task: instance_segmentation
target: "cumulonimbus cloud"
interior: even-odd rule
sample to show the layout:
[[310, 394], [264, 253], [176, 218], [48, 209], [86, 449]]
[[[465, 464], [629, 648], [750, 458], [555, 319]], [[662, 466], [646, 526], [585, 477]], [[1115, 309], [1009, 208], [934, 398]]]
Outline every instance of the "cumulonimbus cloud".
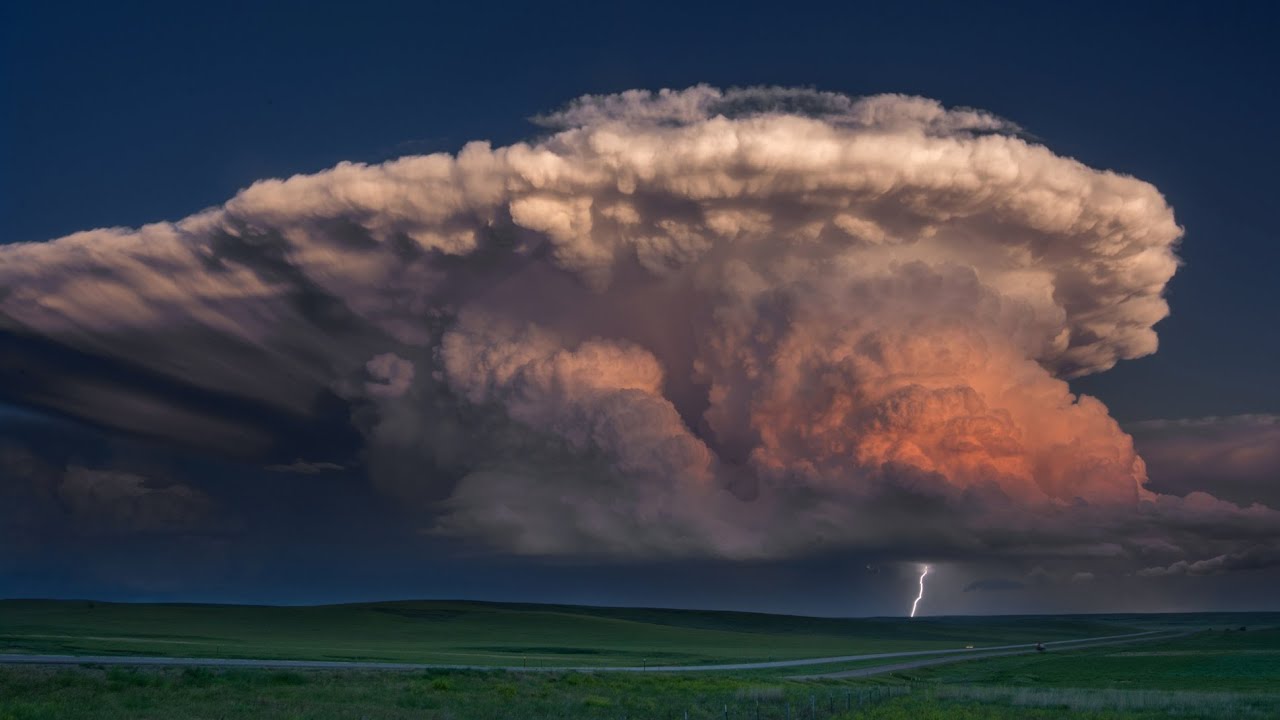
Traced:
[[[1148, 491], [1145, 463], [1100, 401], [1071, 393], [1065, 380], [1154, 352], [1181, 231], [1162, 195], [1148, 183], [1059, 156], [992, 115], [896, 94], [865, 98], [774, 88], [724, 91], [703, 87], [583, 98], [539, 121], [549, 130], [538, 140], [498, 148], [476, 141], [459, 151], [257, 182], [226, 203], [174, 223], [90, 231], [47, 242], [0, 248], [2, 327], [122, 360], [195, 386], [304, 413], [321, 391], [351, 402], [375, 485], [427, 504], [433, 532], [482, 539], [508, 551], [544, 554], [780, 556], [852, 546], [904, 555], [1127, 552], [1151, 557], [1223, 551], [1197, 535], [1198, 505]], [[1209, 515], [1241, 526], [1249, 543], [1273, 511], [1220, 503]]]

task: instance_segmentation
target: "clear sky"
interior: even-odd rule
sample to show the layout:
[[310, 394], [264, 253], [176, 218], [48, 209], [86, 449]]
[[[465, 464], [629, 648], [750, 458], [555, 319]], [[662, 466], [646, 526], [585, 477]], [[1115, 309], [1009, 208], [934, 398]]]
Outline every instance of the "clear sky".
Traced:
[[[905, 612], [914, 596], [917, 562], [934, 562], [943, 598], [922, 603], [922, 613], [1264, 607], [1277, 595], [1280, 462], [1275, 206], [1280, 16], [1261, 3], [528, 4], [332, 3], [47, 3], [6, 3], [0, 14], [0, 538], [0, 595], [289, 601], [418, 596], [712, 606], [850, 614]], [[192, 220], [175, 234], [125, 231], [219, 207], [257, 181], [460, 150], [473, 141], [547, 148], [568, 166], [609, 174], [609, 193], [503, 158], [505, 178], [476, 250], [460, 232], [487, 199], [466, 165], [448, 177], [320, 174], [312, 184], [242, 196], [208, 228]], [[881, 141], [904, 186], [878, 195], [847, 184], [816, 200], [769, 188], [828, 133], [852, 164], [832, 184], [873, 173], [853, 149]], [[711, 168], [673, 150], [717, 132], [716, 115], [777, 156]], [[583, 96], [703, 85], [733, 101], [599, 100], [540, 125], [529, 122]], [[605, 130], [628, 152], [657, 142], [650, 176], [598, 164]], [[911, 417], [915, 455], [880, 430], [904, 407], [937, 408], [951, 424]], [[854, 236], [866, 248], [800, 251], [789, 237], [813, 226]], [[1106, 404], [1101, 416], [1049, 400], [1059, 379]], [[602, 267], [600, 239], [628, 213], [641, 225]], [[722, 203], [692, 181], [713, 170], [745, 183]], [[835, 361], [841, 342], [888, 368], [883, 376]], [[743, 299], [737, 260], [757, 271], [774, 293]], [[869, 108], [855, 99], [888, 93], [931, 99], [941, 120], [900, 98]], [[840, 415], [814, 396], [845, 398], [880, 419]], [[799, 353], [806, 383], [784, 386], [781, 359]], [[1148, 495], [1122, 510], [1117, 489], [1136, 476]], [[992, 387], [1024, 371], [1037, 400]], [[731, 96], [730, 88], [807, 88], [814, 93]], [[99, 228], [122, 228], [35, 251], [18, 249]], [[858, 213], [818, 217], [849, 197]], [[911, 247], [889, 260], [870, 245]], [[762, 115], [802, 122], [760, 129]], [[743, 505], [726, 509], [707, 486]], [[774, 269], [813, 262], [796, 277]], [[1058, 223], [1067, 206], [1085, 220]], [[1135, 471], [1129, 435], [1146, 465]]]

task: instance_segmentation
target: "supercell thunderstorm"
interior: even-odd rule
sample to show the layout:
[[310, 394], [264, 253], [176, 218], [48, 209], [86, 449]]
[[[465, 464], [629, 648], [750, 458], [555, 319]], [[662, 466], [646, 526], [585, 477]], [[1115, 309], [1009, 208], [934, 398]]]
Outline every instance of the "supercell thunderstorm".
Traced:
[[[195, 387], [305, 415], [320, 391], [347, 402], [372, 484], [422, 513], [424, 531], [525, 554], [763, 558], [847, 549], [940, 560], [1008, 554], [1141, 557], [1154, 561], [1232, 553], [1263, 539], [1276, 514], [1263, 507], [1240, 508], [1202, 494], [1185, 499], [1148, 492], [1144, 463], [1101, 401], [1070, 393], [1066, 380], [1153, 353], [1181, 230], [1160, 192], [1145, 182], [1056, 155], [996, 116], [896, 94], [856, 99], [811, 91], [693, 89], [584, 98], [540, 120], [547, 131], [538, 139], [501, 148], [475, 141], [459, 151], [258, 182], [222, 205], [173, 223], [87, 231], [50, 242], [0, 247], [0, 326], [129, 363]], [[1197, 537], [1193, 527], [1206, 515], [1232, 518], [1244, 536], [1229, 539]], [[62, 410], [118, 424], [106, 406], [63, 401]]]

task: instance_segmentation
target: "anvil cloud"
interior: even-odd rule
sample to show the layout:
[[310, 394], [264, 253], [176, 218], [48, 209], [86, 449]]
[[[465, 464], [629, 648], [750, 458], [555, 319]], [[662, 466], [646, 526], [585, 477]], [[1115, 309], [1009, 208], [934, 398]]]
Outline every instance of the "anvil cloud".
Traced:
[[[1184, 497], [1151, 492], [1144, 462], [1100, 400], [1072, 394], [1066, 381], [1154, 352], [1181, 231], [1162, 195], [1150, 184], [1056, 155], [999, 117], [896, 94], [864, 98], [773, 88], [723, 91], [703, 87], [583, 98], [540, 120], [544, 136], [503, 148], [472, 142], [455, 154], [408, 157], [378, 165], [346, 163], [319, 173], [258, 182], [224, 204], [173, 223], [89, 231], [47, 242], [0, 247], [0, 328], [100, 357], [199, 391], [306, 417], [323, 395], [344, 401], [373, 485], [421, 511], [425, 532], [476, 540], [505, 551], [541, 555], [782, 557], [849, 547], [906, 559], [1005, 556], [1125, 557], [1150, 567], [1221, 557], [1270, 558], [1277, 513], [1260, 504], [1245, 508], [1199, 493]], [[243, 446], [243, 438], [197, 406], [121, 402], [119, 392], [45, 393], [29, 399], [109, 425], [197, 443]]]

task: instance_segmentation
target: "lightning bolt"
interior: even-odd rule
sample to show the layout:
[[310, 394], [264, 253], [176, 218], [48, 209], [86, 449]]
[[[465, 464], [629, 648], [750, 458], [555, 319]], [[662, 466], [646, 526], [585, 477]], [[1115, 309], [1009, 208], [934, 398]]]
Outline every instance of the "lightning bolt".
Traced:
[[924, 594], [924, 580], [928, 573], [930, 568], [930, 565], [924, 565], [919, 580], [919, 593], [912, 606], [910, 617], [915, 618], [917, 609], [919, 603], [922, 599]]

